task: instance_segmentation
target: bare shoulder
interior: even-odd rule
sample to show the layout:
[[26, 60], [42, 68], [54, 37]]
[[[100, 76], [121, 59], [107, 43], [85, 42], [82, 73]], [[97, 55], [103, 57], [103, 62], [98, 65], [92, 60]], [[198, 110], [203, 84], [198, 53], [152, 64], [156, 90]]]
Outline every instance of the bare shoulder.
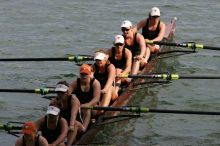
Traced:
[[48, 142], [47, 141], [43, 136], [39, 136], [39, 145], [42, 146], [48, 146]]
[[22, 141], [22, 137], [20, 137], [16, 139], [15, 146], [22, 146], [23, 145]]
[[112, 54], [112, 48], [111, 48], [109, 49], [108, 49], [106, 53], [109, 55], [110, 58]]
[[165, 23], [161, 21], [160, 23], [160, 27], [166, 27]]
[[137, 34], [136, 38], [138, 42], [139, 41], [144, 41], [144, 38], [142, 34], [138, 33]]
[[[80, 103], [80, 102], [76, 96], [72, 95], [71, 99], [71, 103], [75, 105], [81, 104]], [[73, 107], [74, 107], [74, 106], [73, 105]]]
[[115, 66], [112, 64], [111, 64], [108, 66], [108, 70], [115, 70]]
[[95, 87], [99, 87], [100, 89], [100, 82], [96, 79], [95, 78], [92, 86]]

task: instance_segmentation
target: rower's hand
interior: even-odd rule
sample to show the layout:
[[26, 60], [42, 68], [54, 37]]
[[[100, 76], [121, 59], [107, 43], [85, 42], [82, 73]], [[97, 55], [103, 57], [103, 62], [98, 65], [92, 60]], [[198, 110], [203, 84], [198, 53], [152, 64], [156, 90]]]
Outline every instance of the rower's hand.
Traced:
[[149, 39], [145, 39], [146, 43], [147, 42], [151, 41]]
[[134, 57], [136, 61], [137, 60], [139, 61], [143, 59], [144, 58], [140, 55], [138, 55]]
[[80, 106], [81, 108], [84, 107], [92, 106], [86, 103], [85, 104], [81, 104]]
[[74, 131], [74, 125], [70, 125], [69, 127], [69, 131]]
[[101, 90], [102, 95], [103, 94], [107, 94], [108, 90], [108, 89], [105, 88]]

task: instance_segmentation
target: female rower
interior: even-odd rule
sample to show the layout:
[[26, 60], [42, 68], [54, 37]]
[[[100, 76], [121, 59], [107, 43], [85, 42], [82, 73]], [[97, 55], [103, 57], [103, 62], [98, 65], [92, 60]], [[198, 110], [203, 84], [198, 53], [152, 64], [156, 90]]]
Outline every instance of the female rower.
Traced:
[[[80, 68], [80, 78], [78, 78], [70, 84], [69, 89], [69, 93], [75, 93], [76, 96], [79, 100], [81, 104], [81, 107], [95, 106], [98, 105], [98, 104], [100, 100], [100, 95], [101, 87], [99, 81], [97, 80], [93, 77], [91, 77], [92, 69], [88, 64], [83, 64]], [[83, 125], [86, 131], [91, 119], [91, 110], [87, 109], [82, 109], [83, 123]]]
[[64, 118], [60, 117], [60, 109], [54, 106], [49, 106], [45, 116], [42, 117], [35, 122], [36, 128], [39, 130], [37, 131], [41, 131], [42, 135], [48, 142], [50, 146], [65, 146], [64, 139], [66, 138], [68, 130], [68, 126], [67, 122]]
[[15, 146], [49, 146], [47, 141], [44, 137], [37, 134], [37, 130], [35, 124], [32, 122], [25, 122], [22, 129], [22, 133], [24, 134], [23, 136], [18, 138], [16, 141]]
[[94, 76], [100, 83], [101, 87], [101, 99], [100, 106], [109, 106], [111, 99], [113, 99], [113, 100], [117, 98], [117, 95], [115, 91], [115, 87], [113, 85], [115, 78], [116, 71], [114, 65], [109, 62], [108, 60], [108, 56], [105, 52], [104, 50], [99, 50], [99, 51], [95, 53], [95, 57], [94, 58], [95, 62], [93, 66]]
[[[67, 82], [65, 81], [61, 81], [56, 84], [55, 92], [57, 93], [57, 97], [56, 98], [52, 100], [50, 105], [55, 105], [60, 108], [60, 116], [64, 118], [67, 122], [69, 127], [69, 130], [67, 136], [67, 146], [68, 146], [72, 145], [76, 138], [76, 137], [78, 130], [84, 131], [85, 127], [84, 129], [83, 125], [79, 122], [81, 119], [77, 117], [79, 110], [80, 106], [80, 102], [79, 101], [76, 97], [71, 95], [68, 90], [69, 90], [69, 86]], [[79, 119], [76, 119], [77, 118]]]
[[[124, 38], [122, 35], [116, 35], [113, 44], [114, 42], [114, 47], [113, 47], [107, 51], [107, 53], [109, 56], [109, 61], [115, 66], [116, 70], [116, 75], [119, 76], [123, 75], [124, 74], [129, 74], [131, 70], [132, 62], [132, 55], [131, 51], [126, 48], [125, 49]], [[120, 88], [121, 82], [126, 82], [126, 80], [123, 80], [119, 78], [116, 78], [116, 82], [115, 91], [117, 94]]]
[[160, 47], [158, 46], [160, 45], [151, 45], [147, 44], [147, 42], [152, 41], [162, 41], [163, 38], [165, 33], [165, 29], [166, 27], [164, 23], [160, 21], [160, 12], [159, 8], [155, 7], [153, 7], [149, 13], [149, 17], [144, 19], [137, 23], [136, 29], [138, 30], [142, 28], [142, 35], [144, 36], [146, 43], [147, 47], [149, 47], [152, 53], [158, 52]]
[[133, 62], [132, 67], [131, 74], [137, 74], [140, 68], [147, 64], [148, 60], [150, 56], [150, 51], [148, 47], [146, 50], [146, 44], [143, 36], [132, 29], [132, 24], [130, 21], [126, 20], [122, 22], [121, 26], [121, 30], [123, 33], [123, 34], [125, 41], [125, 47], [132, 51]]

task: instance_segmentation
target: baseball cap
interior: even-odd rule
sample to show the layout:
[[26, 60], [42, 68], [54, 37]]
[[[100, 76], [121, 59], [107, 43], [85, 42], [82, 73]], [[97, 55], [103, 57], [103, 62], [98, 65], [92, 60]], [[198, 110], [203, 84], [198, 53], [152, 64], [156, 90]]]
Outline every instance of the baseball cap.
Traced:
[[55, 92], [66, 92], [68, 90], [68, 86], [67, 86], [63, 84], [57, 84], [55, 90]]
[[80, 69], [80, 73], [89, 74], [87, 75], [91, 74], [91, 68], [88, 64], [84, 64], [82, 65], [81, 65]]
[[36, 132], [36, 127], [33, 122], [28, 121], [30, 122], [25, 122], [22, 128], [22, 133], [25, 134], [31, 135], [32, 134]]
[[119, 44], [124, 44], [124, 37], [121, 35], [116, 35], [114, 40], [114, 44], [116, 44], [121, 43]]
[[47, 110], [46, 114], [49, 114], [57, 116], [59, 114], [60, 110], [60, 109], [54, 106], [49, 106]]
[[125, 27], [123, 28], [128, 28], [132, 27], [132, 23], [128, 20], [126, 20], [122, 22], [121, 27], [121, 28]]
[[158, 7], [153, 7], [150, 12], [150, 16], [160, 16], [160, 11]]
[[94, 60], [104, 60], [106, 56], [106, 54], [101, 52], [96, 52], [95, 55]]

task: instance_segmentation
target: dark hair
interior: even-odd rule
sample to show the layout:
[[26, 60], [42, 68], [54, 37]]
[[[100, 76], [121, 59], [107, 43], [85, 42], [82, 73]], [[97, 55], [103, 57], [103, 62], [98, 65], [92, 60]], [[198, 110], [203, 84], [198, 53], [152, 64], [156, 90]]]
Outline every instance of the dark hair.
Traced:
[[68, 88], [69, 86], [69, 84], [64, 80], [62, 81], [60, 81], [56, 84], [62, 84], [67, 86]]

